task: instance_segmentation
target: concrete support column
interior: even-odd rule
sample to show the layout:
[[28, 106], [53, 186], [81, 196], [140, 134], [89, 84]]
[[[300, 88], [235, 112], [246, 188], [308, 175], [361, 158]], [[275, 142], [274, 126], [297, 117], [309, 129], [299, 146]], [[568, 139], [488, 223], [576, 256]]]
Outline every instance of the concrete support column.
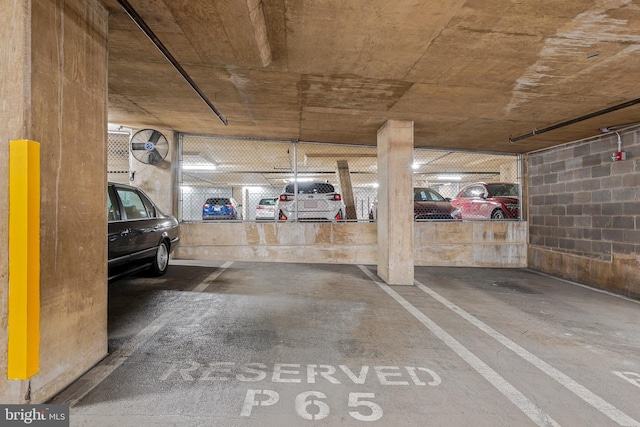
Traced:
[[353, 192], [349, 167], [348, 160], [338, 160], [337, 164], [343, 201], [345, 205], [345, 212], [343, 212], [344, 219], [348, 219], [353, 220], [357, 219], [357, 214]]
[[[0, 6], [3, 24], [0, 28], [0, 111], [0, 246], [0, 377], [0, 403], [41, 403], [63, 388], [102, 358], [107, 353], [106, 208], [107, 52], [108, 13], [98, 0], [2, 0]], [[40, 143], [41, 206], [40, 243], [40, 360], [38, 373], [28, 380], [12, 381], [7, 379], [7, 338], [8, 260], [7, 224], [8, 180], [8, 141], [17, 139], [30, 139]]]
[[413, 140], [414, 130], [412, 121], [402, 121], [390, 120], [379, 129], [377, 139], [378, 161], [378, 211], [377, 216], [378, 238], [378, 275], [387, 283], [393, 285], [413, 285], [414, 279], [413, 206], [413, 180], [412, 173], [413, 151]]
[[25, 1], [1, 1], [0, 6], [0, 14], [4, 22], [0, 27], [0, 42], [4, 48], [0, 49], [0, 99], [4, 100], [0, 104], [0, 132], [0, 297], [0, 346], [0, 402], [13, 403], [10, 397], [28, 394], [28, 381], [7, 381], [7, 335], [9, 273], [8, 268], [9, 259], [8, 228], [9, 220], [7, 207], [9, 203], [9, 140], [25, 137], [24, 128], [28, 119], [28, 110], [26, 106], [28, 87], [25, 80], [25, 73], [28, 73], [28, 64], [25, 64], [24, 57], [29, 53], [28, 37], [29, 11]]

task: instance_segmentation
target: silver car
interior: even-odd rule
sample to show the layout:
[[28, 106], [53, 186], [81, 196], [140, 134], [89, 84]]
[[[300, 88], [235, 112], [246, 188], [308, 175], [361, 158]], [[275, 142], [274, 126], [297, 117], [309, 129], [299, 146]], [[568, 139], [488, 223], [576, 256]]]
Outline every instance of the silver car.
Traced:
[[297, 185], [297, 194], [296, 196], [294, 183], [288, 183], [279, 197], [275, 205], [276, 220], [283, 221], [339, 221], [344, 219], [345, 207], [344, 203], [340, 194], [336, 192], [334, 186], [325, 182], [299, 182]]
[[262, 198], [256, 207], [255, 218], [257, 220], [268, 220], [273, 221], [275, 218], [275, 206], [277, 198]]

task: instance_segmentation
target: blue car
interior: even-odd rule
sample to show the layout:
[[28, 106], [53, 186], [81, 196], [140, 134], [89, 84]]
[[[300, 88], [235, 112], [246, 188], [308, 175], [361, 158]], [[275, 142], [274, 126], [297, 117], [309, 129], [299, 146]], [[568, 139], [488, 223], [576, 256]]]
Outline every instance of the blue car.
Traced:
[[208, 198], [203, 205], [202, 210], [202, 220], [237, 220], [240, 216], [238, 209], [240, 207], [233, 198], [219, 197], [214, 197], [212, 198]]

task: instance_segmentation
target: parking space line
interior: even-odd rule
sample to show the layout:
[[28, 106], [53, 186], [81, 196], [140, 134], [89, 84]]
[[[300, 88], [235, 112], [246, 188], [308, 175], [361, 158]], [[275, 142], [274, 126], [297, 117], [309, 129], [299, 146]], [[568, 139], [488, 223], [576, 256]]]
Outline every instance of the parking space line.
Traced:
[[[89, 393], [94, 389], [118, 368], [134, 353], [160, 330], [169, 323], [180, 317], [182, 313], [178, 312], [165, 312], [152, 321], [132, 338], [121, 347], [106, 357], [67, 388], [54, 399], [55, 403], [67, 404], [72, 408]], [[202, 292], [218, 278], [233, 262], [226, 262], [212, 274], [206, 278], [191, 291], [194, 292]]]
[[500, 392], [538, 426], [559, 426], [559, 424], [532, 402], [517, 389], [500, 375], [450, 335], [423, 313], [416, 308], [387, 285], [379, 281], [377, 277], [368, 269], [364, 266], [358, 265], [361, 270], [376, 284], [396, 301], [434, 334], [439, 339]]
[[137, 334], [121, 347], [106, 357], [67, 388], [54, 399], [54, 403], [68, 404], [72, 407], [75, 405], [119, 367], [135, 352], [173, 318], [177, 316], [177, 313], [165, 312], [150, 323]]
[[530, 363], [600, 412], [621, 426], [640, 426], [640, 422], [632, 418], [568, 376], [509, 339], [472, 315], [448, 300], [415, 279], [416, 286], [436, 300], [503, 345], [511, 350], [519, 356]]
[[213, 273], [203, 280], [202, 282], [192, 289], [192, 292], [202, 292], [209, 286], [223, 273], [234, 263], [232, 261], [226, 262], [219, 268]]

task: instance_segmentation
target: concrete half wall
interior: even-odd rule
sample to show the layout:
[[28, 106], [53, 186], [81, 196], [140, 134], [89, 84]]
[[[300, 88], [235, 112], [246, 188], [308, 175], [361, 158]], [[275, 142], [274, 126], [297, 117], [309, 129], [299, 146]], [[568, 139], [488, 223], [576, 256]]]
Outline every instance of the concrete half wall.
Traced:
[[[174, 258], [229, 261], [294, 262], [356, 264], [376, 265], [377, 261], [377, 224], [371, 223], [181, 223], [181, 243], [174, 253]], [[428, 266], [526, 267], [527, 222], [423, 222], [415, 224], [414, 235], [415, 265]]]
[[494, 267], [498, 268], [527, 267], [527, 223], [515, 221], [478, 221], [476, 222], [417, 222], [414, 228], [415, 254], [414, 265], [421, 266]]

